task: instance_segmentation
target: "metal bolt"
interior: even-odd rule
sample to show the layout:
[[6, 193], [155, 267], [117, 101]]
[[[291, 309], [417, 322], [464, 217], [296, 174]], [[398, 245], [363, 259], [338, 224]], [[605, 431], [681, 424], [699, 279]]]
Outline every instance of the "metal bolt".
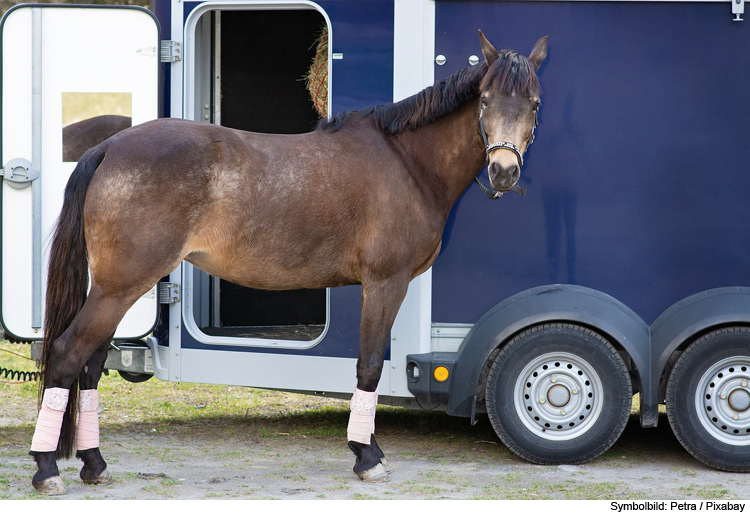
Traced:
[[724, 400], [726, 399], [726, 394], [722, 393], [720, 396], [721, 399]]
[[545, 399], [543, 398], [542, 398], [538, 401], [542, 404], [546, 403], [545, 402]]
[[748, 384], [747, 381], [744, 381], [741, 383], [742, 387], [747, 387]]
[[566, 416], [566, 411], [564, 410], [562, 410], [561, 409], [560, 414], [564, 416], [565, 414]]
[[552, 377], [551, 379], [551, 383], [552, 381], [553, 383], [557, 381], [556, 378], [557, 377]]
[[479, 60], [479, 59], [477, 55], [470, 55], [468, 59], [469, 64], [473, 66], [474, 65], [478, 64]]
[[734, 420], [738, 420], [739, 418], [740, 417], [736, 414], [734, 414], [733, 417]]
[[574, 388], [572, 391], [572, 394], [576, 395], [577, 393], [578, 395], [578, 390]]
[[444, 55], [440, 54], [441, 55], [437, 55], [435, 59], [436, 64], [441, 66], [445, 64], [446, 64], [447, 59], [446, 58]]

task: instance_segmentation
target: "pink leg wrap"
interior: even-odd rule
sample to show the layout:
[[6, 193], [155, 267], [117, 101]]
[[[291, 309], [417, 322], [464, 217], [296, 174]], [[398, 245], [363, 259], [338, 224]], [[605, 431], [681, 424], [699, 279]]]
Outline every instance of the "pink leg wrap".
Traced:
[[347, 440], [359, 442], [359, 443], [369, 445], [371, 440], [371, 436], [375, 430], [375, 412], [378, 396], [378, 392], [367, 392], [355, 389], [350, 405], [350, 416], [347, 431]]
[[98, 389], [80, 391], [79, 400], [79, 411], [76, 441], [78, 450], [80, 451], [99, 447], [99, 421], [98, 410], [99, 406], [98, 395]]
[[59, 439], [63, 418], [67, 405], [69, 393], [69, 389], [55, 388], [49, 388], [44, 390], [43, 402], [38, 417], [36, 427], [31, 446], [31, 451], [38, 452], [56, 452]]

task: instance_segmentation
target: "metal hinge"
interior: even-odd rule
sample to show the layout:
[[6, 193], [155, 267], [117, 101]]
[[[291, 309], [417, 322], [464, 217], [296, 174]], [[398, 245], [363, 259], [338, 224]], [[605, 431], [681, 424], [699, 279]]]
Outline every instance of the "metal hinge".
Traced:
[[732, 12], [734, 16], [734, 21], [743, 21], [742, 14], [744, 14], [744, 6], [745, 0], [732, 0]]
[[160, 61], [163, 62], [177, 62], [181, 60], [181, 43], [176, 41], [166, 40], [161, 40]]
[[173, 283], [162, 282], [158, 284], [159, 288], [159, 304], [172, 304], [180, 302], [179, 293], [179, 284]]

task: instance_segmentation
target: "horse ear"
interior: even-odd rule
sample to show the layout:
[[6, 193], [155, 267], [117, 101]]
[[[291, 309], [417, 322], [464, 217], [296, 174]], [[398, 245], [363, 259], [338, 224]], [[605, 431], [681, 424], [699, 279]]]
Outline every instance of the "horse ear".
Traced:
[[492, 64], [498, 57], [498, 52], [494, 47], [486, 38], [480, 29], [479, 32], [482, 53], [486, 61], [488, 66]]
[[529, 61], [533, 64], [536, 71], [538, 69], [545, 58], [547, 54], [547, 47], [548, 35], [538, 40], [534, 46], [532, 51], [528, 57]]

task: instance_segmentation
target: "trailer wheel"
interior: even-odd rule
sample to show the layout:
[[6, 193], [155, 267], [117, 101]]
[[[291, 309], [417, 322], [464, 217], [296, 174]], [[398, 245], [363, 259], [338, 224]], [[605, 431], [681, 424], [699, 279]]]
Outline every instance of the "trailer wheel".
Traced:
[[750, 472], [750, 329], [743, 327], [731, 327], [714, 331], [702, 337], [689, 346], [675, 364], [667, 385], [666, 400], [668, 419], [675, 435], [686, 450], [699, 461], [713, 468], [727, 471], [740, 472]]
[[491, 363], [486, 390], [487, 409], [494, 431], [507, 447], [525, 460], [540, 464], [579, 464], [592, 460], [606, 451], [619, 438], [627, 423], [631, 411], [632, 387], [627, 366], [611, 344], [597, 333], [575, 324], [546, 324], [525, 330], [504, 346]]
[[147, 381], [153, 377], [153, 374], [141, 373], [133, 373], [121, 370], [117, 371], [123, 379], [132, 383], [139, 383]]

